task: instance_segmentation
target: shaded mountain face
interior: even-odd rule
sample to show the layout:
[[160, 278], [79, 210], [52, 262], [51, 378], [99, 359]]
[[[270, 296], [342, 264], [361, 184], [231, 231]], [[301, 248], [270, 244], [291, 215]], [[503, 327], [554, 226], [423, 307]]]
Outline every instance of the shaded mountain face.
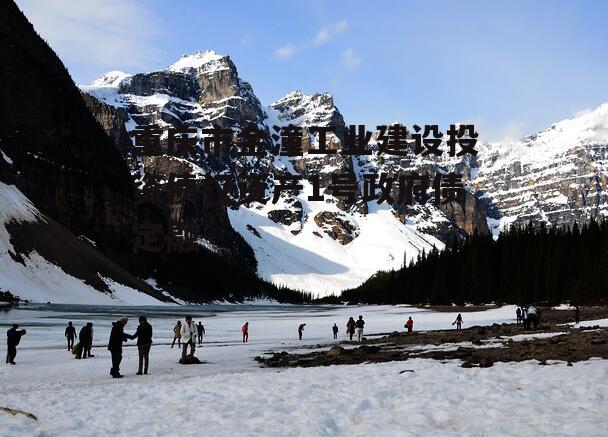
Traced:
[[0, 3], [0, 115], [3, 121], [0, 127], [0, 291], [28, 300], [73, 303], [157, 303], [169, 299], [106, 257], [103, 253], [115, 255], [119, 259], [130, 246], [133, 186], [128, 168], [117, 150], [87, 109], [79, 92], [59, 59], [40, 37], [11, 0]]
[[113, 248], [128, 245], [128, 236], [124, 231], [131, 221], [132, 182], [127, 168], [116, 149], [90, 114], [63, 64], [41, 38], [12, 1], [4, 1], [0, 7], [0, 113], [3, 121], [0, 125], [0, 146], [13, 162], [14, 183], [40, 210], [53, 217], [76, 234], [85, 234], [101, 247]]

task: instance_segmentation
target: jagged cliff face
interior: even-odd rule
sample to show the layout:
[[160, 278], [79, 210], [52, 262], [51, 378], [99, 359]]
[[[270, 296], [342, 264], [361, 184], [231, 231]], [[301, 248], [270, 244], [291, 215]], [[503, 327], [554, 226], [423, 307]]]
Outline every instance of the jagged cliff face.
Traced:
[[120, 72], [108, 73], [82, 89], [108, 105], [126, 110], [133, 125], [142, 125], [156, 123], [162, 126], [210, 127], [214, 123], [227, 128], [242, 129], [249, 123], [263, 123], [265, 113], [250, 85], [239, 77], [236, 67], [228, 56], [222, 56], [210, 51], [202, 51], [183, 57], [165, 70], [131, 75]]
[[125, 156], [131, 151], [133, 144], [124, 125], [128, 120], [128, 113], [123, 109], [115, 108], [105, 104], [93, 97], [85, 93], [81, 93], [85, 103], [97, 121], [122, 155]]
[[[124, 144], [122, 131], [115, 126], [122, 125], [133, 137], [133, 130], [137, 125], [156, 124], [163, 127], [211, 128], [213, 124], [239, 131], [250, 123], [262, 126], [266, 115], [248, 83], [240, 79], [236, 68], [229, 57], [206, 51], [183, 57], [165, 70], [155, 72], [130, 75], [120, 72], [109, 72], [88, 86], [81, 87], [88, 101], [96, 101], [88, 106], [115, 143]], [[197, 236], [206, 248], [242, 257], [245, 265], [255, 268], [255, 257], [239, 235], [233, 230], [228, 219], [227, 206], [232, 203], [231, 198], [225, 199], [219, 195], [219, 186], [204, 181], [204, 176], [227, 174], [233, 177], [232, 185], [237, 189], [237, 175], [248, 171], [253, 167], [269, 167], [268, 158], [256, 159], [254, 163], [246, 159], [235, 159], [236, 151], [223, 152], [217, 157], [212, 154], [204, 154], [201, 149], [190, 161], [166, 155], [140, 161], [130, 160], [132, 174], [140, 196], [147, 196], [153, 189], [161, 192], [154, 205], [169, 226], [180, 223], [196, 230]], [[192, 173], [197, 175], [195, 199], [169, 197], [167, 181], [172, 174], [180, 178]], [[141, 216], [141, 211], [135, 214]]]

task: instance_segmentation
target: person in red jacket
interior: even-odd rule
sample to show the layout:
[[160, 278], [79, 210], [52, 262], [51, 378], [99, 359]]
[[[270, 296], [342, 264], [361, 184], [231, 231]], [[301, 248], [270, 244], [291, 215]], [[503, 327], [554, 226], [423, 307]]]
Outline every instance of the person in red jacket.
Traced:
[[408, 331], [408, 333], [411, 333], [413, 330], [413, 320], [410, 315], [404, 327], [406, 327]]
[[242, 326], [243, 342], [244, 343], [248, 342], [248, 322], [247, 322]]

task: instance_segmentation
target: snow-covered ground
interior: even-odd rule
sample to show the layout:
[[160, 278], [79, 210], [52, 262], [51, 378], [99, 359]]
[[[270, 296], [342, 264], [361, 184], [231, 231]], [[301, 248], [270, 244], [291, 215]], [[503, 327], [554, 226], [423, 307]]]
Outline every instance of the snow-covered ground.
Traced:
[[573, 322], [568, 324], [569, 326], [574, 327], [593, 327], [597, 326], [602, 327], [608, 327], [608, 319], [598, 319], [594, 320], [584, 320], [577, 324]]
[[[531, 435], [535, 434], [576, 435], [606, 435], [608, 371], [604, 361], [577, 362], [573, 368], [565, 365], [539, 366], [534, 363], [498, 364], [488, 369], [461, 369], [460, 363], [413, 359], [406, 362], [304, 369], [261, 369], [252, 358], [269, 350], [286, 350], [304, 345], [331, 344], [331, 326], [336, 321], [340, 329], [340, 340], [344, 340], [344, 326], [348, 316], [364, 315], [368, 334], [400, 330], [410, 314], [418, 330], [450, 327], [456, 313], [440, 313], [408, 307], [367, 306], [363, 307], [233, 306], [133, 308], [52, 306], [0, 312], [0, 323], [5, 326], [16, 321], [28, 330], [20, 346], [16, 366], [0, 365], [0, 406], [31, 412], [38, 417], [38, 422], [23, 416], [12, 416], [0, 411], [0, 435], [138, 435], [369, 435]], [[127, 311], [132, 317], [125, 330], [133, 333], [137, 314], [147, 314], [156, 332], [148, 376], [135, 376], [138, 354], [134, 346], [125, 347], [122, 371], [127, 377], [116, 381], [109, 377], [110, 356], [103, 346], [107, 340], [110, 322]], [[169, 347], [173, 323], [189, 311], [206, 326], [207, 336], [198, 356], [207, 363], [199, 366], [177, 365], [178, 351]], [[86, 321], [94, 321], [95, 337], [94, 359], [76, 360], [63, 349], [63, 330], [67, 320], [72, 320], [78, 328]], [[464, 314], [466, 326], [512, 321], [515, 306]], [[243, 345], [239, 335], [243, 321], [250, 321], [250, 343]], [[297, 340], [297, 325], [307, 323], [302, 343]]]

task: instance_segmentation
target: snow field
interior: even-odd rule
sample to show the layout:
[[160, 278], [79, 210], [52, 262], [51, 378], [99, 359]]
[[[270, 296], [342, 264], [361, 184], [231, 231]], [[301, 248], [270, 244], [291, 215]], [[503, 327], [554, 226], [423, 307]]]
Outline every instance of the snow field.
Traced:
[[[534, 362], [515, 364], [498, 364], [488, 369], [461, 369], [458, 362], [441, 363], [429, 360], [413, 359], [406, 362], [225, 374], [206, 377], [181, 376], [159, 379], [126, 379], [90, 386], [85, 383], [75, 387], [56, 387], [51, 390], [14, 393], [4, 398], [12, 405], [27, 410], [36, 405], [40, 409], [38, 426], [33, 435], [132, 435], [136, 436], [194, 434], [225, 436], [270, 435], [274, 436], [307, 435], [329, 436], [398, 435], [605, 435], [607, 407], [608, 371], [603, 361], [580, 362], [569, 368], [565, 365], [539, 366]], [[12, 424], [12, 435], [20, 435], [18, 424]], [[31, 435], [31, 428], [24, 425], [23, 435]]]

